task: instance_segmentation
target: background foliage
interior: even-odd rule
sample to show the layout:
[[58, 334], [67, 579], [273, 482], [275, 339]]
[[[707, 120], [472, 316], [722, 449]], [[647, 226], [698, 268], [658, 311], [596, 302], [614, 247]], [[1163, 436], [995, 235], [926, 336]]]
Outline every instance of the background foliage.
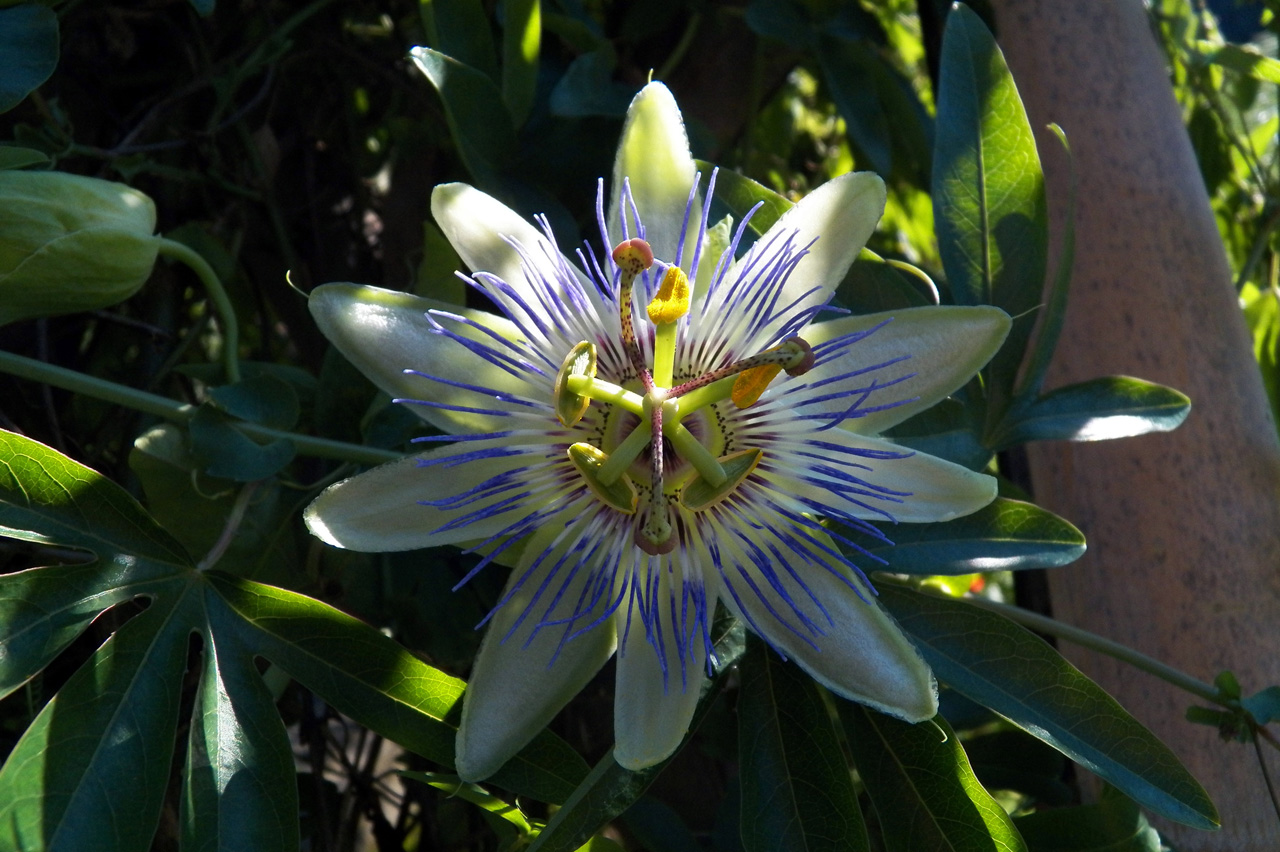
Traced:
[[[1039, 158], [1014, 85], [976, 5], [950, 12], [942, 2], [649, 2], [423, 0], [152, 3], [0, 3], [0, 167], [92, 175], [126, 183], [153, 198], [165, 246], [148, 282], [122, 303], [61, 316], [55, 287], [45, 316], [0, 327], [0, 695], [0, 848], [507, 849], [888, 849], [1158, 850], [1141, 808], [1209, 829], [1214, 807], [1169, 751], [1006, 609], [1019, 570], [1062, 567], [1084, 550], [1078, 530], [1029, 502], [1016, 481], [1017, 446], [1030, 440], [1111, 438], [1176, 427], [1188, 408], [1178, 392], [1123, 376], [1042, 392], [1070, 269], [1045, 270], [1045, 206]], [[837, 296], [852, 311], [888, 310], [933, 301], [1001, 305], [1017, 320], [1012, 338], [978, 383], [896, 431], [897, 440], [972, 467], [1009, 473], [996, 504], [959, 522], [895, 531], [882, 597], [947, 687], [936, 723], [912, 727], [832, 697], [728, 623], [719, 631], [722, 667], [699, 708], [699, 729], [671, 767], [628, 773], [608, 757], [611, 671], [604, 672], [546, 733], [483, 788], [449, 775], [460, 694], [483, 617], [503, 580], [493, 571], [450, 593], [469, 561], [452, 550], [370, 556], [331, 550], [307, 536], [298, 513], [323, 485], [406, 450], [422, 423], [393, 406], [319, 337], [299, 292], [334, 279], [367, 282], [464, 303], [457, 260], [427, 211], [430, 187], [452, 179], [471, 182], [526, 214], [547, 213], [563, 245], [588, 232], [597, 177], [608, 174], [623, 111], [650, 73], [671, 85], [687, 115], [695, 156], [722, 164], [720, 214], [767, 202], [751, 226], [762, 230], [805, 191], [852, 168], [877, 170], [891, 187], [885, 220]], [[1151, 9], [1224, 234], [1274, 404], [1280, 341], [1274, 10], [1228, 41], [1205, 9], [1163, 0]], [[1246, 739], [1280, 714], [1270, 691], [1246, 698], [1222, 678], [1200, 718]], [[1114, 785], [1099, 803], [1081, 806], [1076, 782], [1085, 769]], [[2, 269], [0, 301], [24, 282]], [[417, 70], [406, 56], [411, 45], [428, 45]]]

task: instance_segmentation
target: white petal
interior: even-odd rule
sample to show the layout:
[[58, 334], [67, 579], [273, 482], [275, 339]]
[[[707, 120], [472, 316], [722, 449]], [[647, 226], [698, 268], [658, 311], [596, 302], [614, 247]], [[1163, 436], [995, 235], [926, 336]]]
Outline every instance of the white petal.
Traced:
[[[512, 288], [516, 298], [489, 288], [484, 290], [508, 315], [528, 328], [536, 328], [537, 324], [528, 314], [531, 310], [544, 319], [556, 316], [546, 303], [548, 299], [557, 299], [563, 304], [572, 304], [574, 300], [562, 291], [565, 286], [573, 286], [568, 277], [576, 281], [578, 293], [591, 305], [586, 316], [572, 318], [577, 326], [561, 330], [571, 339], [554, 357], [561, 358], [575, 342], [595, 336], [586, 331], [598, 329], [605, 312], [597, 288], [576, 265], [566, 259], [546, 235], [500, 201], [466, 184], [453, 183], [436, 186], [432, 194], [431, 205], [433, 216], [465, 264], [475, 273], [487, 273], [498, 277]], [[538, 284], [531, 281], [518, 253], [509, 240], [518, 242], [537, 269], [533, 272]], [[564, 342], [556, 339], [553, 348], [559, 347]]]
[[[562, 453], [551, 444], [510, 446], [518, 454], [457, 460], [463, 456], [508, 446], [510, 441], [487, 440], [456, 443], [416, 456], [388, 463], [329, 487], [308, 506], [303, 516], [311, 532], [330, 545], [365, 552], [401, 551], [484, 539], [501, 531], [536, 508], [546, 508], [556, 494], [554, 471]], [[464, 494], [489, 482], [496, 486], [511, 482], [515, 487], [479, 497], [475, 502], [444, 508], [422, 505], [419, 501]], [[486, 518], [483, 509], [511, 499], [504, 511]], [[525, 500], [512, 500], [525, 491], [539, 492]], [[440, 529], [451, 522], [458, 524], [450, 529]]]
[[508, 243], [506, 239], [514, 239], [529, 249], [540, 248], [547, 242], [543, 233], [506, 205], [485, 193], [466, 184], [452, 183], [436, 186], [432, 193], [431, 206], [433, 217], [467, 266], [473, 271], [489, 272], [518, 287], [524, 286], [525, 277], [518, 254]]
[[[566, 625], [552, 626], [533, 631], [540, 620], [570, 619], [590, 576], [590, 566], [582, 566], [571, 579], [566, 577], [572, 565], [555, 566], [574, 539], [566, 535], [557, 545], [556, 538], [564, 532], [564, 522], [551, 523], [535, 534], [503, 592], [505, 601], [488, 626], [465, 693], [461, 725], [457, 740], [455, 768], [464, 781], [478, 781], [490, 776], [544, 728], [561, 708], [587, 683], [614, 652], [615, 638], [612, 621], [607, 616], [601, 624], [564, 643]], [[568, 628], [569, 634], [593, 622], [604, 610], [610, 597], [606, 591], [599, 603]], [[567, 587], [550, 614], [546, 611], [556, 591], [568, 579]], [[536, 556], [550, 550], [552, 554], [535, 567]], [[534, 597], [545, 581], [549, 585], [535, 604]]]
[[[936, 689], [930, 669], [893, 620], [881, 608], [864, 582], [849, 578], [863, 590], [865, 601], [845, 582], [824, 568], [792, 559], [793, 566], [803, 580], [804, 588], [775, 560], [779, 585], [787, 591], [786, 599], [762, 577], [758, 569], [739, 556], [734, 559], [747, 564], [754, 575], [756, 591], [725, 569], [737, 593], [737, 599], [728, 594], [721, 595], [724, 602], [782, 653], [792, 658], [820, 683], [837, 694], [868, 705], [883, 712], [914, 722], [934, 717], [937, 711]], [[806, 609], [819, 633], [798, 622], [787, 599]], [[819, 531], [805, 530], [833, 548], [829, 538]], [[817, 610], [809, 595], [821, 602], [830, 619]], [[818, 559], [824, 556], [810, 546]], [[723, 551], [723, 559], [734, 549]]]
[[[659, 763], [674, 752], [687, 734], [705, 681], [705, 651], [699, 629], [694, 623], [694, 606], [690, 600], [686, 609], [672, 587], [664, 560], [640, 558], [640, 582], [645, 588], [649, 569], [662, 572], [653, 604], [658, 617], [653, 638], [647, 636], [637, 599], [631, 602], [630, 613], [625, 607], [615, 616], [618, 634], [623, 637], [617, 665], [617, 681], [614, 711], [615, 746], [614, 758], [624, 768], [638, 770]], [[673, 624], [683, 624], [683, 636], [678, 639]], [[666, 668], [659, 659], [660, 652]]]
[[[967, 515], [989, 504], [997, 494], [996, 479], [924, 453], [916, 452], [882, 439], [859, 435], [838, 429], [808, 434], [781, 450], [767, 452], [757, 471], [776, 492], [868, 520], [895, 520], [901, 522], [940, 522]], [[819, 465], [860, 481], [863, 485], [818, 469]], [[900, 458], [874, 458], [881, 453], [910, 454]], [[818, 454], [820, 461], [790, 451]], [[857, 489], [855, 494], [842, 493], [836, 489]], [[800, 445], [810, 441], [807, 451]]]
[[[688, 141], [679, 109], [671, 93], [663, 84], [654, 82], [647, 85], [636, 95], [629, 107], [615, 161], [607, 220], [611, 238], [615, 243], [623, 240], [619, 212], [619, 202], [624, 178], [629, 178], [632, 195], [646, 230], [646, 237], [656, 257], [670, 261], [674, 259], [690, 190], [697, 170], [690, 153]], [[697, 216], [695, 212], [689, 224], [690, 241], [697, 235]], [[685, 266], [690, 261], [693, 245], [686, 245]], [[632, 237], [637, 235], [632, 222], [628, 231]], [[629, 209], [626, 216], [631, 223]]]
[[[801, 380], [811, 391], [780, 385], [779, 400], [803, 414], [844, 413], [855, 399], [840, 396], [808, 404], [804, 400], [863, 389], [873, 380], [881, 384], [903, 380], [875, 392], [863, 404], [868, 408], [897, 402], [901, 404], [842, 421], [843, 428], [863, 434], [877, 434], [930, 407], [962, 386], [987, 363], [1004, 342], [1012, 321], [1002, 310], [992, 307], [929, 306], [892, 312], [847, 317], [810, 326], [802, 335], [814, 347], [848, 334], [863, 332], [883, 323], [887, 323], [865, 338], [843, 349], [835, 358], [820, 361]], [[840, 379], [836, 377], [887, 363], [885, 368]], [[822, 387], [820, 382], [838, 379]]]
[[[840, 176], [821, 185], [784, 214], [757, 242], [752, 249], [764, 251], [774, 237], [794, 234], [794, 245], [799, 249], [813, 242], [808, 255], [801, 259], [792, 272], [777, 301], [778, 308], [783, 309], [799, 301], [798, 308], [825, 303], [840, 282], [874, 230], [884, 210], [886, 192], [883, 181], [874, 173], [858, 172]], [[729, 280], [751, 259], [749, 253], [731, 266]]]
[[[342, 283], [317, 286], [309, 298], [309, 308], [323, 334], [363, 373], [391, 396], [514, 414], [528, 414], [537, 409], [507, 401], [537, 395], [538, 387], [530, 384], [533, 372], [526, 378], [501, 369], [454, 340], [435, 332], [425, 312], [434, 309], [465, 316], [507, 340], [519, 341], [514, 325], [503, 317], [380, 288]], [[500, 431], [514, 426], [506, 415], [451, 410], [415, 404], [410, 409], [436, 427], [451, 433]], [[480, 331], [441, 321], [463, 337], [494, 347], [503, 346]], [[494, 393], [482, 393], [404, 373], [406, 369], [487, 389]]]

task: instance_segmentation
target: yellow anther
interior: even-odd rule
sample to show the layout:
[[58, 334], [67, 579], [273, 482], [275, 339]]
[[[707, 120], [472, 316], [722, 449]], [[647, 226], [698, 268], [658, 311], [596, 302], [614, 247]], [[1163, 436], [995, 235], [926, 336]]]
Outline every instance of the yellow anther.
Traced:
[[673, 323], [688, 312], [690, 305], [690, 290], [687, 275], [679, 266], [670, 266], [666, 272], [655, 297], [646, 308], [650, 321], [657, 325]]
[[742, 372], [736, 377], [731, 392], [731, 399], [739, 409], [747, 408], [756, 402], [774, 379], [782, 372], [783, 367], [778, 364], [766, 364], [750, 368]]
[[572, 426], [580, 420], [588, 408], [590, 399], [573, 391], [569, 378], [577, 376], [592, 378], [596, 375], [597, 361], [596, 347], [588, 341], [582, 341], [573, 347], [565, 359], [557, 375], [553, 388], [553, 398], [557, 417], [564, 427]]
[[644, 239], [634, 238], [621, 243], [613, 250], [612, 257], [624, 274], [633, 278], [642, 271], [648, 269], [652, 266], [654, 259], [653, 251]]
[[608, 460], [609, 456], [595, 446], [582, 442], [571, 445], [568, 449], [568, 457], [594, 495], [607, 505], [625, 514], [634, 514], [636, 510], [638, 495], [630, 480], [625, 475], [616, 480], [606, 483], [599, 477], [600, 470]]

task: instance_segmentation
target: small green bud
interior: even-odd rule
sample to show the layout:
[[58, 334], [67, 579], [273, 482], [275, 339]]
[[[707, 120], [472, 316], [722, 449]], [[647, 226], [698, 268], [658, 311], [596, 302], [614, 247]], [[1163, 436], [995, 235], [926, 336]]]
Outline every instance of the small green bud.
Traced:
[[120, 183], [58, 172], [0, 170], [0, 325], [23, 319], [97, 309], [115, 304], [132, 296], [149, 277], [157, 256], [160, 241], [155, 235], [156, 208], [149, 197]]

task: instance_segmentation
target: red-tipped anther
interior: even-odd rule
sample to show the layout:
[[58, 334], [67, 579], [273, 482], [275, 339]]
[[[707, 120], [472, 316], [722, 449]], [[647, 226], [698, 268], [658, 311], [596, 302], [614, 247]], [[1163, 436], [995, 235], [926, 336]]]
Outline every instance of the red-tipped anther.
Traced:
[[792, 337], [785, 342], [791, 344], [802, 350], [803, 354], [799, 361], [792, 366], [784, 367], [787, 374], [793, 377], [802, 375], [812, 369], [816, 362], [816, 358], [810, 345], [802, 337]]
[[654, 261], [653, 250], [645, 240], [638, 238], [633, 238], [619, 244], [612, 252], [612, 257], [615, 263], [624, 271], [634, 276], [651, 267]]

